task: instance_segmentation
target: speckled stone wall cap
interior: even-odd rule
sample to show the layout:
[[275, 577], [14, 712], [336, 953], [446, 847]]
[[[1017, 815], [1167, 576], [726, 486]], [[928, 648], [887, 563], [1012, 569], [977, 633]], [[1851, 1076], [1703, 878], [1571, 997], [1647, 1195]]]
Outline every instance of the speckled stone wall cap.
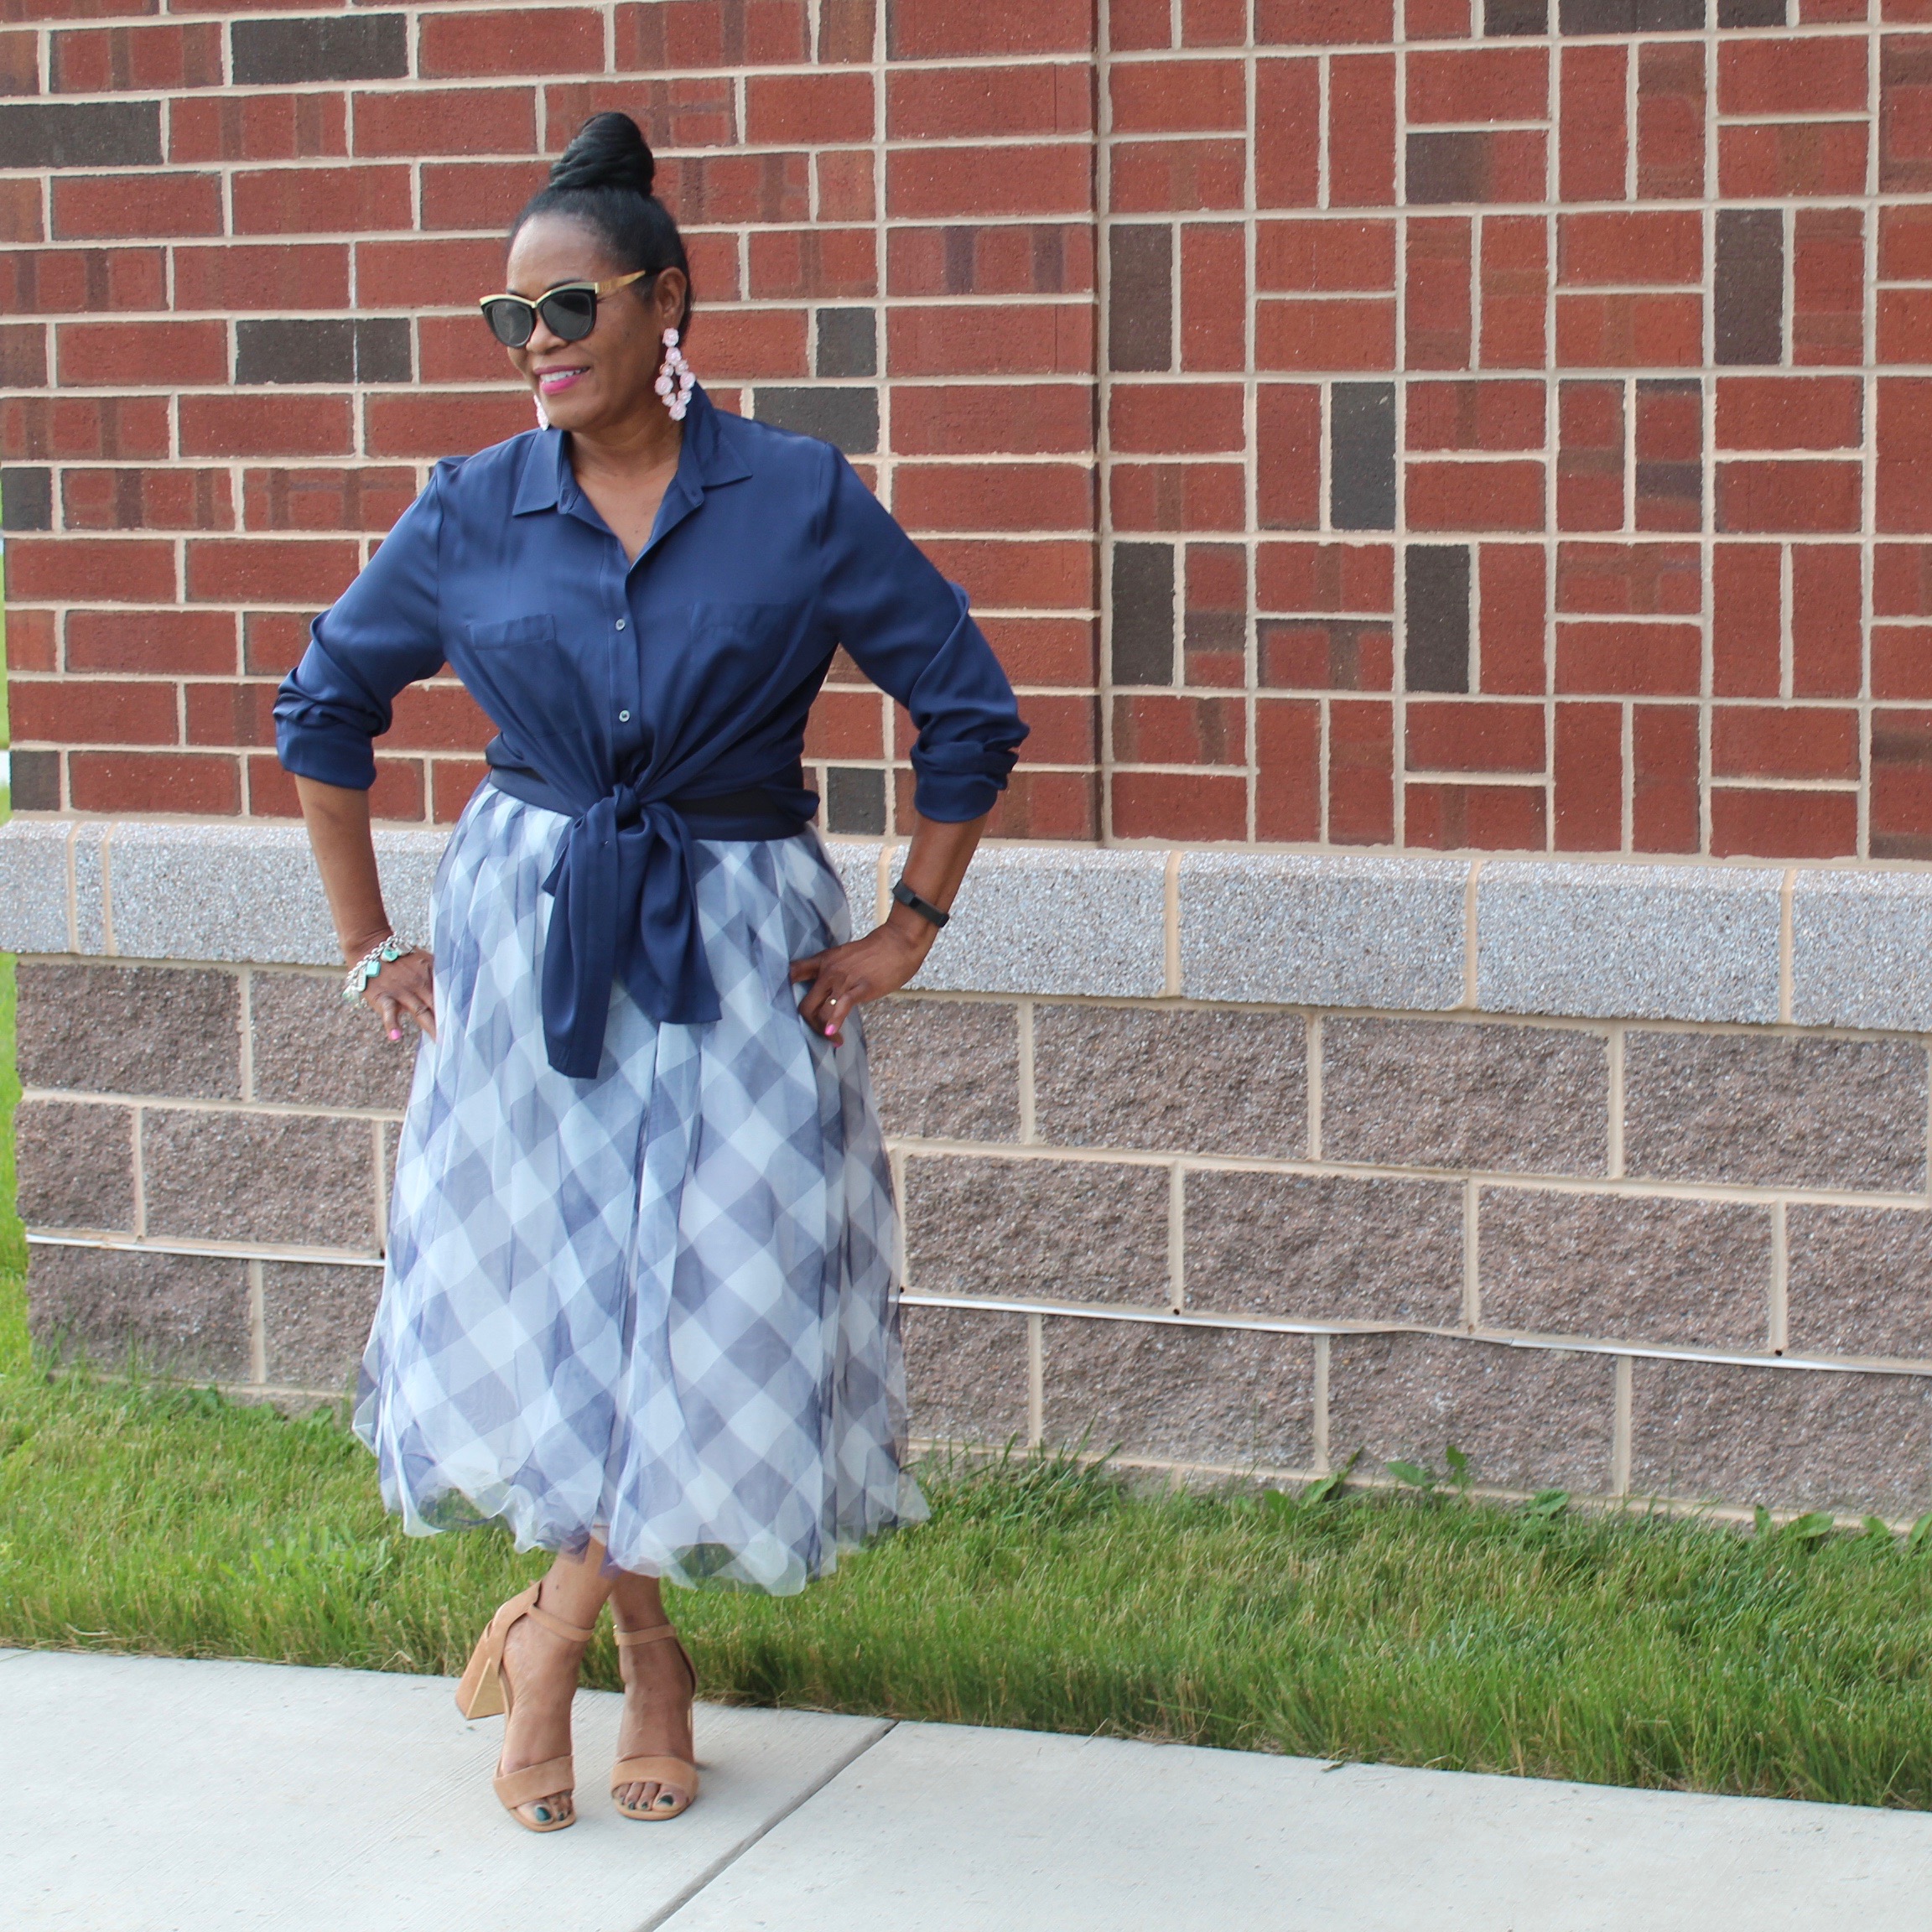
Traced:
[[69, 922], [68, 850], [74, 828], [67, 823], [15, 819], [0, 826], [0, 951], [33, 954], [65, 953], [75, 949]]
[[860, 937], [877, 922], [879, 901], [878, 871], [881, 840], [826, 837], [822, 841], [833, 867], [839, 875], [850, 906], [853, 937]]
[[[953, 919], [937, 940], [912, 989], [1004, 992], [1021, 995], [1153, 997], [1166, 989], [1166, 851], [1015, 844], [988, 844], [978, 855], [952, 907]], [[904, 854], [903, 842], [895, 842], [888, 870], [896, 877]]]
[[[303, 827], [127, 821], [115, 823], [107, 849], [107, 897], [113, 953], [125, 958], [330, 965], [338, 962], [338, 949], [321, 885]], [[380, 831], [374, 837], [391, 918], [409, 937], [427, 932], [429, 883], [448, 834], [444, 828]]]
[[1863, 871], [1820, 868], [1797, 871], [1792, 896], [1792, 1020], [1800, 1024], [1932, 1032], [1932, 872]]
[[1178, 880], [1181, 991], [1197, 999], [1438, 1012], [1462, 1004], [1464, 981], [1466, 860], [1410, 857], [1189, 851], [1181, 856]]
[[[1167, 871], [1177, 874], [1180, 991], [1188, 997], [1234, 1002], [1436, 1013], [1464, 1005], [1469, 860], [1381, 854], [1116, 848], [1000, 840], [984, 846], [915, 989], [1139, 1000], [1166, 993]], [[1799, 1025], [1932, 1031], [1932, 870], [1523, 859], [1479, 862], [1477, 1008], [1499, 1014], [1768, 1023], [1779, 1020], [1780, 891], [1793, 877], [1793, 1018]], [[304, 828], [295, 823], [25, 818], [0, 825], [0, 948], [23, 954], [334, 966], [337, 951]], [[381, 828], [375, 835], [390, 912], [401, 931], [428, 935], [432, 886], [448, 828]], [[896, 873], [906, 842], [834, 837], [824, 841], [863, 932], [876, 915], [880, 853]]]
[[103, 954], [111, 951], [106, 923], [108, 880], [106, 852], [112, 822], [83, 821], [75, 828], [70, 856], [72, 916], [73, 951], [83, 955]]
[[1779, 1018], [1783, 869], [1533, 861], [1485, 862], [1478, 881], [1478, 1007], [1483, 1011], [1569, 1016], [1772, 1023]]

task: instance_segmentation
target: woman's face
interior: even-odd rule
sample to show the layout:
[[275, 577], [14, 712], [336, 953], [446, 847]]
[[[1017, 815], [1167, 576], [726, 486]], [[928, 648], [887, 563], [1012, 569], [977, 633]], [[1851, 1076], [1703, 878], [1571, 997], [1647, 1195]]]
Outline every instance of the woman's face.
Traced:
[[[591, 433], [618, 428], [645, 411], [663, 408], [652, 387], [662, 359], [662, 331], [677, 323], [686, 294], [683, 273], [671, 268], [600, 299], [595, 327], [583, 340], [568, 343], [552, 333], [539, 316], [527, 345], [507, 351], [511, 361], [538, 395], [551, 423], [560, 429]], [[532, 301], [564, 282], [602, 282], [628, 272], [612, 261], [595, 231], [580, 221], [558, 216], [539, 216], [523, 225], [509, 249], [506, 288]]]

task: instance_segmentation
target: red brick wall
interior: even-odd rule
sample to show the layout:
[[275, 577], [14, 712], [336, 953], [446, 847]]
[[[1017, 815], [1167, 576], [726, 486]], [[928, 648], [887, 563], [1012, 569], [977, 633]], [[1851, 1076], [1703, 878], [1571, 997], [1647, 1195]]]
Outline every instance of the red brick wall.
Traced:
[[[834, 434], [982, 612], [1036, 729], [995, 828], [1010, 835], [1731, 855], [1932, 858], [1932, 5], [1923, 0], [673, 0], [501, 7], [0, 0], [0, 366], [17, 806], [91, 812], [288, 813], [293, 802], [271, 753], [267, 709], [310, 614], [342, 585], [439, 456], [517, 431], [530, 419], [471, 304], [498, 276], [501, 228], [587, 112], [621, 105], [645, 122], [692, 246], [700, 304], [691, 358], [725, 405]], [[876, 694], [844, 680], [827, 691], [810, 740], [836, 829], [882, 829], [905, 805], [902, 728]], [[480, 722], [454, 687], [409, 693], [382, 752], [378, 810], [395, 819], [451, 817], [475, 780]]]

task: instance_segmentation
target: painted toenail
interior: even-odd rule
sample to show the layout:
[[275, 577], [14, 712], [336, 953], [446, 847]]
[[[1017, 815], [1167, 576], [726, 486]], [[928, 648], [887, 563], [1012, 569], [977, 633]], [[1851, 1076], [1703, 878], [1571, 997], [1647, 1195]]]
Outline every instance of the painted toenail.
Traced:
[[538, 1821], [546, 1823], [551, 1821], [551, 1814], [549, 1809], [546, 1806], [540, 1805], [533, 1808], [533, 1815]]

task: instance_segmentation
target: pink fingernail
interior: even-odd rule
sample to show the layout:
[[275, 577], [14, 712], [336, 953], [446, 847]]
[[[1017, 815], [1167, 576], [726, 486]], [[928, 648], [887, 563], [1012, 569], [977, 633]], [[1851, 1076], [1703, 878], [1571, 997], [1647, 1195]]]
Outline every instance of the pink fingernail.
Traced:
[[832, 1026], [828, 1026], [823, 1029], [826, 1037], [835, 1037], [836, 1028]]
[[391, 1041], [399, 1041], [402, 1036], [400, 1031], [397, 1029], [391, 1029], [388, 1033], [387, 1036]]

